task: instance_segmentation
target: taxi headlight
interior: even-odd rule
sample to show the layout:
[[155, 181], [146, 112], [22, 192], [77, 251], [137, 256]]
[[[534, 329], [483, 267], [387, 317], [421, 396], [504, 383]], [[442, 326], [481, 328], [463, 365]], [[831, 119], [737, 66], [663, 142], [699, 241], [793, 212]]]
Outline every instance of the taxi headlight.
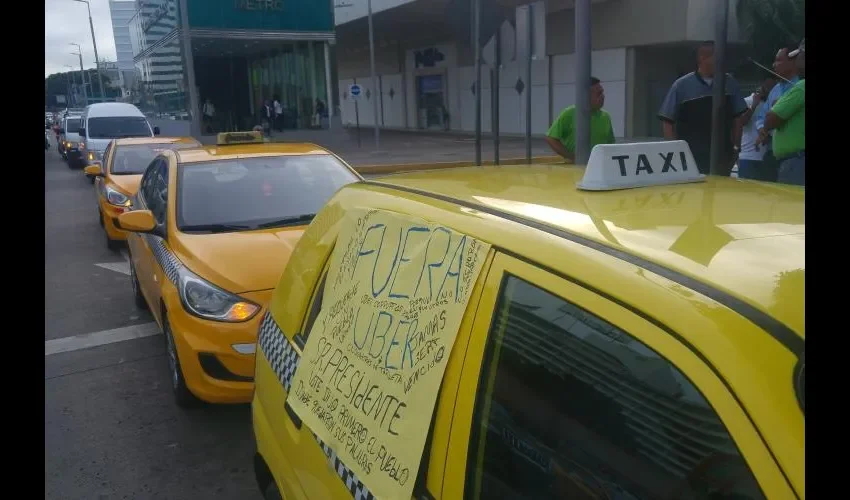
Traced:
[[209, 320], [227, 322], [241, 322], [249, 320], [259, 311], [260, 307], [255, 304], [222, 289], [204, 280], [182, 266], [178, 271], [179, 277], [178, 287], [180, 298], [184, 309], [191, 314]]
[[106, 186], [105, 190], [106, 198], [107, 202], [112, 205], [116, 206], [125, 207], [130, 207], [132, 203], [128, 196], [120, 192], [109, 186]]

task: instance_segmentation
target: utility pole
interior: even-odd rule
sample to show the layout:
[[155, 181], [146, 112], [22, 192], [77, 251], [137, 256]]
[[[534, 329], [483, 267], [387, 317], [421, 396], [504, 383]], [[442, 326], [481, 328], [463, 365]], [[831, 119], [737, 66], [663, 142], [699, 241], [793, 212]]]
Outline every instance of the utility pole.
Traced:
[[591, 113], [590, 104], [591, 56], [592, 47], [591, 12], [591, 0], [575, 0], [575, 49], [576, 59], [575, 122], [576, 132], [575, 165], [586, 165], [589, 159], [591, 147], [590, 134]]
[[86, 89], [85, 78], [85, 74], [84, 70], [80, 45], [75, 43], [70, 43], [70, 45], [74, 45], [78, 48], [78, 52], [72, 52], [73, 55], [78, 55], [79, 59], [80, 67], [81, 81], [83, 90], [84, 98], [84, 105], [87, 106], [88, 104], [88, 93]]
[[475, 74], [475, 87], [474, 85], [475, 97], [475, 165], [481, 166], [482, 142], [481, 103], [482, 102], [481, 75], [481, 48], [480, 44], [481, 24], [481, 0], [473, 0], [473, 51]]
[[[90, 26], [93, 44], [94, 54], [96, 65], [96, 70], [98, 75], [98, 79], [100, 88], [100, 92], [101, 100], [105, 100], [105, 89], [103, 85], [103, 81], [101, 72], [100, 67], [100, 60], [98, 56], [95, 33], [93, 26], [93, 22], [91, 14], [90, 4], [89, 0], [73, 0], [77, 2], [84, 3], [87, 5]], [[92, 91], [93, 94], [93, 88]]]
[[726, 60], [727, 32], [729, 8], [729, 0], [720, 0], [715, 5], [716, 10], [715, 41], [714, 53], [715, 69], [713, 86], [712, 113], [712, 127], [710, 147], [710, 174], [728, 176], [730, 172], [726, 171], [726, 165], [721, 165], [723, 153], [724, 135], [729, 133], [724, 126], [725, 95], [726, 81]]
[[202, 134], [200, 114], [201, 112], [195, 77], [193, 52], [189, 28], [187, 6], [187, 0], [179, 0], [179, 5], [182, 46], [184, 57], [183, 57], [188, 87], [187, 91], [189, 96], [190, 106], [189, 114], [190, 120], [190, 135], [200, 140]]
[[76, 107], [76, 101], [72, 106], [72, 94], [73, 84], [75, 84], [75, 79], [73, 76], [74, 67], [70, 65], [64, 65], [64, 67], [69, 68], [71, 71], [66, 72], [67, 82], [68, 87], [67, 92], [67, 99], [66, 106], [69, 108]]
[[369, 47], [370, 51], [371, 78], [372, 82], [372, 98], [373, 102], [375, 145], [375, 149], [378, 150], [380, 146], [380, 138], [379, 107], [378, 102], [380, 95], [378, 92], [378, 84], [376, 75], [375, 62], [374, 36], [373, 29], [372, 0], [367, 0], [368, 16]]

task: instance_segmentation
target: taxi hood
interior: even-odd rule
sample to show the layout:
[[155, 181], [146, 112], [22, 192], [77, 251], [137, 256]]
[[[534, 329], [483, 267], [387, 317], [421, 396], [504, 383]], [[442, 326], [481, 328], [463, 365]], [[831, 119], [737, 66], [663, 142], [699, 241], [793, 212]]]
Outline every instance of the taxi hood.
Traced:
[[178, 258], [188, 269], [208, 281], [232, 293], [238, 294], [250, 291], [268, 290], [276, 286], [294, 248], [307, 226], [298, 226], [254, 231], [247, 231], [212, 234], [196, 234], [176, 233], [172, 248]]
[[117, 175], [113, 174], [108, 177], [110, 182], [116, 185], [117, 188], [123, 192], [131, 196], [135, 195], [138, 191], [142, 175]]

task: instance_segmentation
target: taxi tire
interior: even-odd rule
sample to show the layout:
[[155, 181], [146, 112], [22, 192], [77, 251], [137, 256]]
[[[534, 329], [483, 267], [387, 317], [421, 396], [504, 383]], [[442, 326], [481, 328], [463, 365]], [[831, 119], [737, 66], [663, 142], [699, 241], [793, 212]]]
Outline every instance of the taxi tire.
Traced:
[[130, 259], [130, 275], [135, 305], [140, 309], [144, 310], [148, 309], [147, 303], [140, 289], [140, 284], [137, 277], [134, 267], [132, 263], [132, 256]]
[[266, 488], [263, 494], [265, 500], [282, 500], [282, 495], [273, 479]]
[[106, 239], [106, 244], [108, 249], [112, 251], [118, 251], [121, 249], [122, 245], [120, 240], [114, 240], [109, 237], [108, 234], [105, 235]]
[[172, 389], [176, 402], [178, 406], [185, 409], [199, 407], [203, 402], [195, 396], [190, 390], [186, 384], [183, 374], [168, 318], [167, 313], [163, 312], [163, 317], [164, 333], [166, 338], [167, 358], [168, 358]]

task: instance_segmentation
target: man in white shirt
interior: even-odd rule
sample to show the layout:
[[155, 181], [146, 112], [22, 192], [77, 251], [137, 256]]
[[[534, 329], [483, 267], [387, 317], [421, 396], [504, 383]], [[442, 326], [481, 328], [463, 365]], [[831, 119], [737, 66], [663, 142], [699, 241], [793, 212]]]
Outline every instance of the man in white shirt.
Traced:
[[203, 106], [203, 113], [204, 121], [206, 124], [208, 134], [213, 132], [213, 128], [215, 113], [215, 108], [210, 99], [207, 97]]
[[764, 172], [762, 161], [766, 151], [766, 147], [757, 145], [759, 134], [755, 118], [764, 105], [764, 101], [776, 83], [776, 79], [770, 78], [764, 81], [761, 87], [745, 99], [748, 108], [739, 119], [742, 126], [741, 137], [736, 147], [738, 151], [738, 177], [742, 178], [766, 181], [771, 180], [768, 172]]
[[279, 96], [274, 96], [273, 104], [274, 110], [274, 127], [278, 132], [282, 131], [282, 119], [283, 111], [282, 106], [278, 97]]

